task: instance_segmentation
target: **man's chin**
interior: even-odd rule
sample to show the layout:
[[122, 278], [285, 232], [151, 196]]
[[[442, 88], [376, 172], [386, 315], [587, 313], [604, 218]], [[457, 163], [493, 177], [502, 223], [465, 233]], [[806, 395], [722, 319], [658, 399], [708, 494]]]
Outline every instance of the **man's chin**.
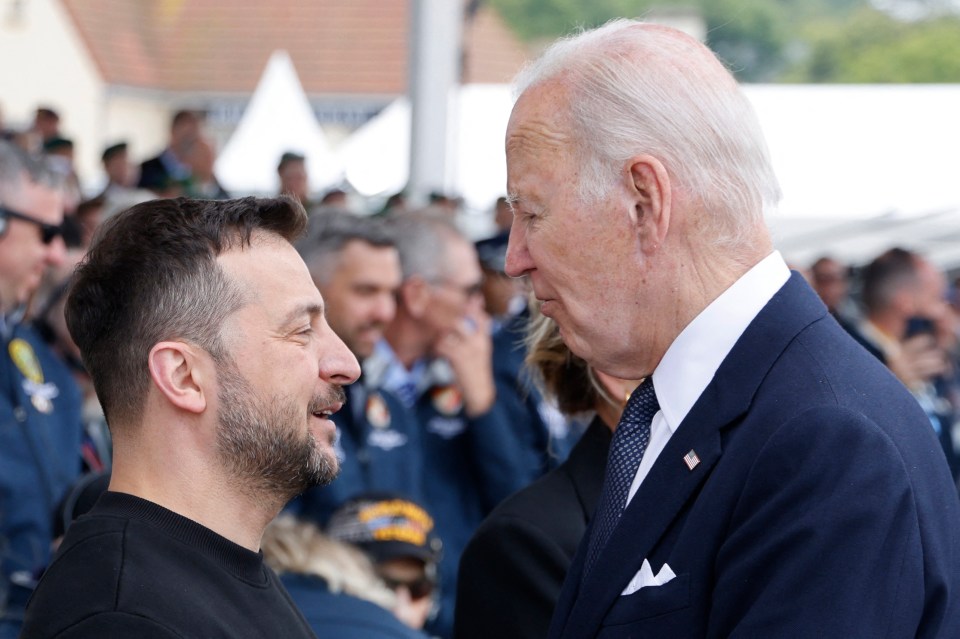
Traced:
[[304, 490], [315, 487], [328, 485], [338, 477], [341, 469], [339, 461], [331, 449], [329, 452], [320, 453], [320, 459], [315, 459], [310, 472], [306, 474], [307, 484]]

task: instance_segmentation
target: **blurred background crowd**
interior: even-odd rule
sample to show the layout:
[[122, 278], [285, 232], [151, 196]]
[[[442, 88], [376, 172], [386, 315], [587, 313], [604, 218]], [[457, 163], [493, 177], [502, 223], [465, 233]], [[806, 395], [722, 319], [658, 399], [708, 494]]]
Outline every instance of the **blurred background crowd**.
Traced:
[[[404, 189], [409, 173], [365, 189], [363, 178], [329, 177], [318, 142], [298, 144], [316, 133], [316, 122], [235, 157], [256, 176], [236, 187], [217, 174], [232, 135], [245, 131], [244, 114], [226, 95], [225, 66], [199, 69], [202, 56], [183, 37], [185, 23], [217, 33], [213, 18], [198, 9], [202, 2], [110, 3], [13, 2], [1, 8], [8, 27], [46, 10], [57, 14], [47, 34], [71, 32], [56, 47], [77, 47], [97, 61], [99, 80], [90, 82], [60, 54], [65, 89], [22, 109], [22, 97], [0, 99], [19, 106], [17, 118], [0, 119], [5, 154], [20, 154], [38, 177], [64, 196], [62, 225], [24, 220], [5, 198], [0, 174], [0, 255], [10, 252], [13, 227], [38, 226], [36, 261], [44, 276], [22, 304], [2, 299], [5, 379], [33, 379], [30, 435], [11, 430], [24, 408], [4, 399], [0, 453], [0, 619], [14, 629], [26, 598], [49, 559], [55, 536], [104, 489], [110, 466], [110, 438], [98, 401], [63, 321], [63, 304], [72, 268], [88, 250], [100, 223], [136, 202], [159, 197], [223, 198], [290, 193], [309, 211], [310, 228], [298, 247], [327, 303], [330, 323], [363, 364], [363, 378], [348, 389], [349, 403], [336, 417], [343, 471], [335, 483], [298, 498], [268, 532], [263, 551], [315, 627], [347, 638], [358, 618], [387, 636], [452, 636], [459, 559], [479, 524], [504, 498], [561, 465], [595, 416], [618, 411], [627, 388], [583, 370], [569, 384], [596, 389], [596, 399], [572, 401], [549, 368], [572, 357], [562, 349], [551, 357], [529, 326], [537, 317], [524, 282], [506, 277], [503, 266], [512, 211], [498, 192], [467, 196], [442, 178]], [[915, 395], [937, 433], [955, 478], [960, 479], [960, 278], [911, 242], [908, 229], [854, 261], [840, 254], [791, 264], [805, 275], [835, 318]], [[461, 80], [506, 83], [525, 58], [524, 47], [550, 33], [544, 15], [573, 20], [539, 2], [465, 2]], [[763, 3], [706, 3], [701, 22], [745, 78], [843, 79], [843, 69], [864, 69], [830, 53], [846, 22], [836, 18], [836, 38], [816, 40], [811, 57], [795, 56], [779, 27], [769, 30], [768, 42], [711, 27], [729, 10], [742, 18]], [[406, 55], [406, 3], [394, 12], [372, 2], [371, 19], [400, 21], [383, 41], [349, 41], [331, 32], [323, 46], [341, 65], [351, 46], [377, 50], [387, 80], [365, 85], [376, 69], [356, 68], [354, 95], [326, 111], [334, 140], [386, 108], [385, 93], [401, 91], [403, 71], [391, 67]], [[838, 15], [843, 4], [879, 23], [920, 25], [932, 41], [957, 24], [951, 3], [824, 2]], [[261, 102], [273, 95], [291, 58], [273, 56], [273, 80], [262, 78]], [[315, 55], [316, 40], [284, 42], [299, 63]], [[314, 89], [315, 69], [307, 69], [287, 107]], [[146, 10], [159, 31], [139, 39], [133, 26]], [[412, 140], [374, 139], [386, 158]], [[66, 98], [70, 91], [108, 106], [100, 112]], [[275, 42], [257, 43], [262, 60], [240, 63], [261, 69]], [[179, 29], [176, 53], [154, 40]], [[945, 62], [936, 81], [958, 81], [960, 75]], [[17, 274], [0, 258], [0, 282]], [[171, 72], [185, 60], [198, 68], [177, 75]], [[307, 20], [283, 9], [277, 20]], [[240, 81], [250, 96], [256, 72]], [[276, 126], [287, 117], [265, 108]], [[105, 35], [112, 29], [130, 36], [126, 41]], [[137, 83], [153, 77], [155, 94]], [[589, 4], [621, 12], [612, 2]], [[315, 22], [336, 28], [319, 13]], [[939, 49], [943, 61], [960, 61]], [[22, 325], [31, 338], [14, 333]]]

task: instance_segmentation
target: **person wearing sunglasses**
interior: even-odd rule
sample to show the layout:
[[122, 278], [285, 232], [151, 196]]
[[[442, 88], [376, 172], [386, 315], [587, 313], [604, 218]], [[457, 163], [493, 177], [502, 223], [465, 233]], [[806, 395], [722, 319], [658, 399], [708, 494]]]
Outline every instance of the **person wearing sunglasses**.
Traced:
[[27, 306], [48, 268], [63, 264], [66, 250], [61, 235], [64, 203], [52, 173], [7, 141], [0, 141], [0, 540], [0, 639], [17, 636], [24, 614], [25, 604], [40, 573], [49, 561], [52, 536], [51, 512], [81, 471], [81, 395], [67, 368], [50, 350], [25, 317]]
[[315, 522], [283, 513], [266, 528], [261, 545], [265, 560], [277, 573], [292, 599], [318, 637], [335, 637], [339, 639], [427, 639], [427, 635], [420, 631], [422, 618], [416, 628], [401, 620], [401, 613], [409, 609], [401, 595], [401, 591], [381, 578], [368, 555], [356, 545], [335, 539], [324, 533]]
[[371, 492], [355, 495], [332, 514], [326, 532], [332, 538], [359, 547], [373, 563], [376, 572], [380, 578], [396, 595], [394, 614], [409, 627], [421, 630], [437, 612], [438, 596], [438, 565], [442, 557], [443, 545], [435, 530], [433, 517], [422, 506], [398, 493], [388, 492]]
[[53, 176], [41, 166], [8, 142], [0, 142], [0, 232], [0, 309], [5, 317], [23, 307], [37, 288], [47, 267], [59, 265], [64, 261], [66, 250], [61, 238], [63, 215], [61, 194], [52, 186]]

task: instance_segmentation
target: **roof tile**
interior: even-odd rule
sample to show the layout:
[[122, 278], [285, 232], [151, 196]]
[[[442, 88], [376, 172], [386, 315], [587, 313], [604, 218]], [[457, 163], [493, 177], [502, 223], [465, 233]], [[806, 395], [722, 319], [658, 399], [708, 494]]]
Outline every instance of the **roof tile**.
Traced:
[[[409, 13], [411, 0], [240, 0], [225, 8], [221, 0], [62, 0], [108, 84], [180, 91], [252, 92], [273, 50], [285, 49], [291, 56], [305, 90], [310, 94], [337, 93], [404, 93], [406, 86]], [[470, 23], [464, 37], [467, 65], [463, 80], [473, 82], [508, 82], [526, 59], [523, 48], [490, 7], [484, 3]]]

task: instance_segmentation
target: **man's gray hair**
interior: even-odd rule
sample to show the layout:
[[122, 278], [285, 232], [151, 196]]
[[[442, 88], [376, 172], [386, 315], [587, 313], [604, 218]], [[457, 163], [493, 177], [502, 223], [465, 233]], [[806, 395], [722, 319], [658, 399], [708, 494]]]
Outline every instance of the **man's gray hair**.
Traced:
[[57, 188], [60, 184], [58, 177], [43, 163], [31, 157], [19, 147], [12, 143], [5, 140], [0, 140], [0, 195], [6, 194], [17, 191], [21, 188], [24, 176], [33, 182], [53, 188]]
[[751, 229], [776, 208], [781, 195], [759, 122], [751, 105], [729, 72], [701, 42], [666, 27], [629, 20], [615, 20], [600, 28], [557, 41], [541, 57], [522, 71], [516, 81], [518, 93], [549, 80], [558, 80], [568, 89], [567, 114], [581, 168], [580, 198], [585, 204], [595, 203], [604, 197], [621, 174], [624, 162], [635, 155], [649, 154], [662, 161], [672, 181], [713, 217], [708, 221], [716, 246], [740, 247]]
[[468, 241], [450, 219], [449, 214], [428, 208], [421, 211], [398, 214], [388, 220], [388, 229], [395, 242], [399, 252], [404, 281], [416, 275], [429, 282], [435, 282], [441, 279], [447, 269], [447, 247], [451, 241]]
[[315, 282], [326, 283], [338, 266], [340, 255], [346, 245], [352, 241], [359, 241], [378, 248], [394, 247], [395, 243], [385, 227], [384, 222], [379, 219], [361, 217], [344, 210], [328, 208], [320, 208], [311, 216], [305, 236], [294, 245], [307, 265]]

